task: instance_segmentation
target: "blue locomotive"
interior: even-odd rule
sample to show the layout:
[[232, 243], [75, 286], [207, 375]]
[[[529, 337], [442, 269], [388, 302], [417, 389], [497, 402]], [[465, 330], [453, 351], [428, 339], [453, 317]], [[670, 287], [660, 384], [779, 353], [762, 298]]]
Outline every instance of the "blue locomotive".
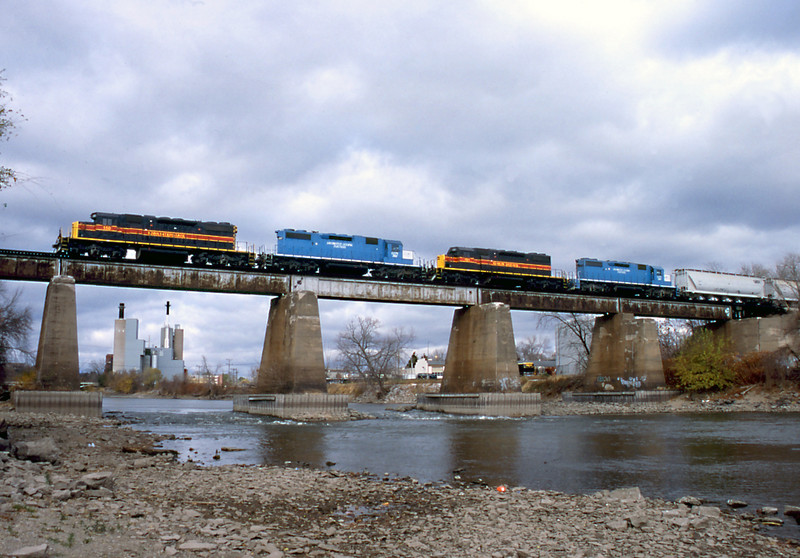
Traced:
[[663, 268], [646, 264], [588, 258], [581, 258], [576, 261], [576, 272], [575, 287], [583, 292], [626, 294], [640, 295], [661, 297], [674, 295], [675, 289], [670, 277]]
[[413, 252], [404, 250], [402, 242], [372, 237], [290, 229], [276, 230], [277, 238], [277, 250], [268, 266], [289, 272], [318, 273], [329, 275], [362, 276], [369, 274], [372, 278], [383, 279], [414, 279], [419, 273], [414, 264]]

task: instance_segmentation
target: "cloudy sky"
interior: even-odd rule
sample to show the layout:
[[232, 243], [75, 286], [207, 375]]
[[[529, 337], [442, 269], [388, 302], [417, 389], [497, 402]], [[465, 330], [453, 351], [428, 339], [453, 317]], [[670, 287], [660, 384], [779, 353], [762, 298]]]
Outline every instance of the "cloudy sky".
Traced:
[[[579, 256], [617, 259], [662, 265], [737, 271], [743, 263], [772, 265], [788, 252], [799, 251], [800, 225], [800, 4], [794, 0], [624, 1], [599, 2], [512, 0], [445, 2], [418, 1], [123, 0], [5, 0], [0, 21], [0, 62], [12, 108], [25, 114], [9, 142], [0, 145], [0, 161], [25, 178], [12, 189], [0, 192], [0, 248], [48, 250], [61, 229], [98, 211], [140, 213], [231, 222], [239, 227], [239, 239], [272, 249], [277, 228], [291, 227], [398, 239], [427, 261], [454, 244], [550, 253], [554, 268], [570, 270]], [[186, 328], [187, 364], [193, 369], [205, 354], [210, 362], [248, 371], [259, 362], [269, 298], [78, 286], [79, 340], [82, 366], [112, 351], [113, 322], [120, 301], [141, 321], [142, 337], [156, 341], [166, 299], [173, 303], [172, 320]], [[321, 317], [326, 351], [331, 352], [342, 325], [357, 314], [378, 317], [386, 326], [413, 329], [421, 350], [446, 345], [453, 309], [322, 302]], [[45, 285], [17, 283], [38, 321], [43, 307]], [[542, 335], [532, 314], [513, 313], [516, 337]]]

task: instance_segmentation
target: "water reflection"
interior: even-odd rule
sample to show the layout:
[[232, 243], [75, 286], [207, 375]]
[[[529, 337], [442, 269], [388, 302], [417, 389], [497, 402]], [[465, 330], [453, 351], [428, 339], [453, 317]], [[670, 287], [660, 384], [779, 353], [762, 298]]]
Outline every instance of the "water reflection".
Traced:
[[454, 421], [448, 430], [446, 439], [442, 441], [443, 446], [449, 449], [451, 471], [456, 472], [462, 479], [493, 484], [519, 484], [519, 479], [516, 473], [516, 465], [520, 459], [520, 430], [518, 426], [519, 421], [505, 420], [495, 420], [488, 426], [480, 422], [464, 420], [465, 421]]
[[327, 460], [325, 430], [308, 425], [279, 424], [268, 422], [260, 425], [258, 441], [258, 445], [262, 463], [267, 464], [289, 463], [319, 467], [324, 466]]

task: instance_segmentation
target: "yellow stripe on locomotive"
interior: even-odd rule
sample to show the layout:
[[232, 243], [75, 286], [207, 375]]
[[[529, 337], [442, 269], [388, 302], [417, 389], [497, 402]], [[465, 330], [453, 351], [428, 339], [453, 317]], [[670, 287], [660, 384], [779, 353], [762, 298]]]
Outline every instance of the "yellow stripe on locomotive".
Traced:
[[477, 273], [496, 274], [512, 276], [524, 276], [551, 277], [550, 257], [546, 254], [534, 253], [526, 253], [501, 250], [474, 248], [452, 247], [447, 253], [438, 255], [436, 264], [437, 275], [441, 276], [448, 271], [454, 271], [470, 273]]

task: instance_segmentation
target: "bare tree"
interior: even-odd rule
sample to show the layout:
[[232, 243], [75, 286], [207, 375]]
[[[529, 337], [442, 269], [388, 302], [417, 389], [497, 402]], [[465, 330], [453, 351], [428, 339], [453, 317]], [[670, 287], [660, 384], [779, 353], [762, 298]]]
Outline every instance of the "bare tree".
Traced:
[[559, 355], [571, 354], [571, 363], [580, 375], [585, 373], [588, 363], [591, 345], [592, 332], [594, 327], [595, 315], [571, 313], [542, 314], [539, 325], [555, 325], [557, 329], [557, 351]]
[[768, 278], [772, 277], [773, 273], [765, 266], [756, 262], [751, 264], [745, 264], [741, 266], [739, 273], [743, 275], [752, 276], [750, 277]]
[[786, 282], [791, 292], [796, 298], [800, 298], [800, 253], [787, 253], [784, 257], [776, 266], [776, 277], [781, 280]]
[[669, 359], [675, 357], [692, 334], [695, 329], [703, 324], [701, 320], [678, 319], [664, 319], [657, 322], [660, 351], [662, 359]]
[[[5, 99], [10, 99], [8, 92], [0, 87], [0, 140], [8, 140], [11, 132], [15, 126], [15, 117], [22, 117], [22, 115], [7, 107]], [[10, 186], [13, 183], [17, 181], [17, 172], [0, 164], [0, 190]], [[2, 77], [3, 70], [0, 70], [0, 84], [6, 79]]]
[[206, 356], [202, 355], [201, 359], [201, 363], [197, 366], [197, 373], [204, 378], [206, 382], [210, 387], [214, 382], [214, 378], [219, 372], [221, 365], [218, 363], [213, 371], [208, 361]]
[[23, 357], [29, 361], [32, 355], [28, 348], [28, 335], [32, 327], [30, 308], [20, 308], [20, 291], [16, 291], [10, 294], [6, 292], [4, 285], [0, 284], [0, 387], [6, 383], [6, 367], [12, 357]]
[[546, 360], [549, 355], [552, 354], [551, 346], [548, 340], [543, 338], [538, 338], [535, 334], [516, 343], [517, 354], [520, 361], [530, 362], [538, 360]]
[[705, 263], [703, 267], [709, 271], [722, 272], [726, 271], [724, 267], [720, 262], [714, 261], [710, 261]]
[[378, 397], [382, 399], [388, 391], [386, 381], [397, 374], [404, 359], [403, 354], [408, 346], [413, 342], [414, 335], [401, 329], [395, 329], [387, 335], [381, 335], [379, 331], [381, 326], [380, 321], [374, 318], [359, 316], [346, 324], [345, 329], [338, 335], [337, 346], [342, 367], [356, 374], [370, 387], [377, 390]]

